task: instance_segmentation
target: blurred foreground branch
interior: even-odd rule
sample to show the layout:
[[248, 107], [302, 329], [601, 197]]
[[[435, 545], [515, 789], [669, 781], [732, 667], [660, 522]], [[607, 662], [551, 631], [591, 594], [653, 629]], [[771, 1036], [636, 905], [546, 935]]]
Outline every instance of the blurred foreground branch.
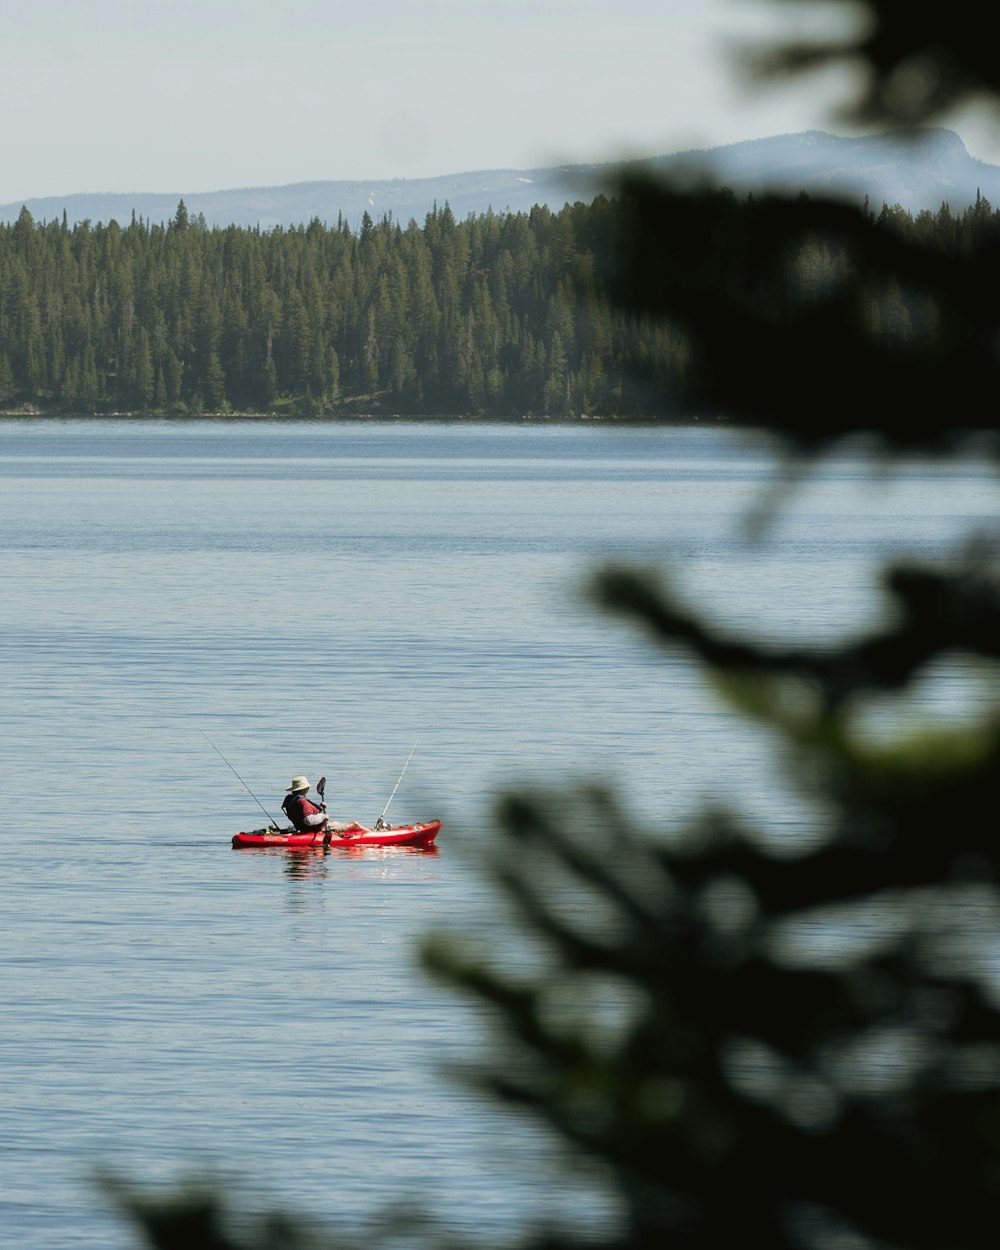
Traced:
[[[995, 679], [1000, 640], [1000, 598], [993, 566], [973, 549], [949, 568], [895, 568], [885, 575], [896, 617], [867, 638], [813, 651], [733, 636], [676, 601], [656, 578], [612, 569], [595, 580], [597, 599], [700, 664], [716, 687], [772, 733], [797, 782], [828, 815], [820, 834], [780, 853], [741, 820], [713, 812], [657, 841], [602, 791], [510, 796], [499, 803], [497, 839], [487, 864], [540, 958], [512, 967], [467, 956], [453, 942], [429, 945], [426, 962], [434, 974], [495, 1009], [497, 1040], [474, 1078], [481, 1089], [542, 1119], [573, 1156], [599, 1165], [623, 1217], [604, 1233], [537, 1232], [522, 1244], [554, 1250], [587, 1241], [622, 1250], [708, 1250], [758, 1244], [776, 1250], [845, 1246], [911, 1250], [992, 1250], [1000, 1191], [999, 863], [995, 809], [1000, 780], [1000, 710], [992, 699], [976, 723], [873, 741], [856, 718], [874, 696], [899, 695], [943, 657], [970, 656]], [[619, 258], [622, 303], [680, 325], [693, 346], [679, 406], [771, 431], [795, 454], [811, 454], [846, 436], [864, 435], [886, 461], [902, 453], [996, 455], [996, 397], [1000, 390], [1000, 236], [989, 205], [978, 204], [961, 239], [940, 214], [938, 235], [895, 231], [891, 216], [800, 198], [738, 203], [728, 194], [689, 194], [635, 179], [622, 188], [631, 215]], [[1000, 72], [981, 6], [965, 3], [933, 18], [897, 0], [866, 0], [859, 35], [839, 44], [783, 46], [767, 62], [769, 73], [858, 57], [870, 74], [858, 111], [886, 121], [925, 122], [978, 91], [1000, 89]], [[144, 1222], [156, 1247], [175, 1245], [147, 1211]], [[195, 1208], [180, 1217], [212, 1227], [213, 1212]]]

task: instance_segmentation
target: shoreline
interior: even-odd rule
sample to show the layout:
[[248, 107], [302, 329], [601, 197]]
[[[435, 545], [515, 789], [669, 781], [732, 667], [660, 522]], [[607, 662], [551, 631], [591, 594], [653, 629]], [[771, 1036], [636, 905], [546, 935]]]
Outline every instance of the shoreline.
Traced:
[[319, 414], [240, 411], [188, 413], [117, 410], [104, 412], [42, 409], [32, 405], [19, 405], [8, 409], [0, 408], [0, 422], [10, 420], [95, 421], [108, 420], [190, 422], [213, 421], [307, 422], [312, 423], [430, 423], [579, 425], [659, 426], [681, 426], [730, 425], [724, 417], [674, 416], [630, 416], [606, 414], [549, 415], [545, 414], [478, 415], [445, 413], [408, 414], [377, 412], [344, 412]]

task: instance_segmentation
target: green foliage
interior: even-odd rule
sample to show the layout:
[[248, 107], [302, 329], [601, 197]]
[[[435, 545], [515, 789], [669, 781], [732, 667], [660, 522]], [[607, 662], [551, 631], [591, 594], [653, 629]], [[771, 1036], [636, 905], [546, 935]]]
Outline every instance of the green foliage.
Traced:
[[12, 226], [0, 226], [0, 401], [27, 402], [55, 411], [213, 412], [254, 411], [309, 415], [377, 411], [455, 415], [581, 414], [651, 416], [658, 411], [648, 394], [621, 386], [622, 373], [636, 360], [665, 362], [654, 369], [660, 387], [669, 390], [675, 335], [668, 327], [614, 308], [606, 274], [620, 211], [603, 199], [526, 217], [487, 215], [458, 224], [447, 206], [428, 215], [423, 228], [364, 218], [358, 235], [317, 222], [291, 230], [209, 229], [189, 216], [182, 200], [167, 228], [134, 219], [129, 226], [34, 222], [26, 209]]
[[[573, 1153], [602, 1168], [625, 1216], [604, 1247], [708, 1250], [748, 1244], [790, 1250], [846, 1245], [890, 1250], [987, 1250], [995, 1241], [993, 1219], [1000, 1193], [1000, 1056], [996, 952], [1000, 947], [1000, 873], [995, 810], [1000, 778], [1000, 711], [995, 696], [1000, 644], [1000, 577], [993, 534], [941, 567], [893, 566], [884, 575], [892, 623], [840, 646], [790, 648], [729, 632], [680, 601], [668, 582], [643, 570], [605, 569], [592, 584], [595, 600], [643, 628], [658, 645], [687, 654], [725, 698], [768, 729], [791, 777], [824, 815], [811, 835], [792, 847], [711, 809], [687, 828], [642, 832], [606, 793], [513, 795], [501, 801], [490, 872], [507, 894], [517, 928], [543, 943], [544, 957], [527, 968], [454, 957], [454, 945], [430, 945], [429, 968], [495, 1010], [498, 1034], [475, 1079], [484, 1090], [539, 1117]], [[803, 197], [738, 203], [729, 195], [688, 194], [636, 178], [623, 189], [630, 223], [620, 236], [618, 295], [626, 306], [682, 327], [689, 354], [674, 400], [780, 436], [790, 455], [808, 454], [857, 434], [891, 467], [896, 454], [961, 451], [996, 460], [997, 422], [989, 399], [1000, 387], [997, 236], [985, 201], [956, 219], [947, 206], [913, 220], [897, 209], [874, 214]], [[921, 120], [971, 87], [1000, 85], [996, 64], [984, 60], [982, 21], [928, 24], [908, 6], [870, 0], [871, 22], [855, 46], [874, 71], [862, 111]], [[899, 700], [948, 657], [983, 675], [979, 712], [965, 725], [876, 733], [866, 719], [870, 708]], [[791, 69], [840, 56], [840, 49], [793, 47], [768, 61]], [[581, 1245], [572, 1233], [528, 1238], [539, 1249]]]
[[[438, 976], [496, 1010], [497, 1040], [474, 1078], [482, 1089], [547, 1123], [573, 1156], [598, 1164], [624, 1216], [602, 1244], [622, 1250], [715, 1250], [746, 1245], [791, 1250], [846, 1246], [897, 1250], [992, 1250], [1000, 1191], [1000, 1027], [995, 956], [1000, 948], [1000, 861], [995, 810], [1000, 783], [1000, 710], [994, 697], [1000, 648], [1000, 579], [992, 536], [942, 567], [896, 566], [885, 573], [892, 623], [840, 647], [789, 647], [730, 633], [679, 601], [666, 581], [639, 570], [607, 569], [594, 578], [593, 598], [643, 628], [657, 645], [687, 654], [724, 695], [773, 734], [793, 778], [826, 812], [822, 826], [793, 848], [716, 811], [655, 838], [600, 790], [502, 799], [487, 868], [505, 892], [534, 957], [518, 966], [456, 955], [456, 944], [429, 944], [426, 963]], [[618, 293], [626, 307], [669, 324], [670, 402], [771, 431], [795, 454], [862, 433], [887, 461], [909, 450], [944, 455], [959, 447], [995, 458], [997, 429], [990, 398], [1000, 392], [999, 240], [991, 207], [982, 201], [962, 216], [859, 211], [806, 198], [736, 204], [731, 196], [686, 194], [645, 181], [629, 183], [610, 250], [620, 262]], [[976, 90], [1000, 91], [1000, 72], [980, 7], [965, 0], [945, 15], [890, 0], [866, 0], [858, 34], [833, 43], [780, 47], [766, 62], [770, 73], [856, 55], [871, 73], [857, 107], [878, 121], [925, 121]], [[556, 389], [584, 334], [601, 360], [609, 350], [604, 327], [591, 320], [580, 252], [611, 206], [488, 223], [507, 241], [487, 280], [529, 298], [539, 259], [574, 272], [574, 314], [550, 319], [544, 291], [523, 330], [522, 384]], [[880, 738], [865, 721], [871, 706], [903, 697], [943, 659], [957, 656], [986, 675], [976, 720]], [[428, 221], [439, 364], [460, 359], [470, 327], [458, 277], [477, 249], [443, 213]], [[548, 1229], [521, 1242], [538, 1250], [580, 1245], [576, 1236]], [[18, 222], [17, 248], [38, 246], [30, 223]], [[21, 316], [36, 316], [27, 291]]]
[[[423, 228], [364, 219], [359, 235], [318, 223], [292, 230], [210, 229], [189, 219], [182, 200], [167, 228], [138, 220], [126, 227], [35, 223], [26, 209], [12, 226], [0, 226], [0, 403], [30, 402], [55, 411], [350, 413], [360, 411], [507, 416], [593, 414], [626, 417], [748, 415], [807, 443], [872, 423], [858, 401], [856, 375], [829, 367], [830, 335], [847, 333], [872, 402], [904, 412], [911, 396], [935, 387], [941, 404], [974, 394], [990, 364], [986, 334], [1000, 265], [1000, 216], [981, 198], [957, 217], [947, 206], [914, 219], [897, 207], [873, 214], [814, 201], [670, 195], [653, 184], [633, 180], [615, 200], [456, 222], [447, 206], [428, 215]], [[776, 410], [771, 371], [780, 367], [789, 377], [790, 411]], [[828, 374], [805, 422], [799, 396]], [[914, 442], [926, 434], [906, 416]]]
[[784, 0], [806, 9], [825, 10], [827, 18], [839, 9], [846, 23], [845, 33], [835, 36], [795, 37], [762, 53], [748, 53], [746, 59], [763, 80], [843, 63], [864, 70], [855, 101], [844, 112], [858, 123], [912, 127], [932, 121], [953, 108], [1000, 95], [1000, 64], [986, 34], [983, 7], [975, 0], [958, 0], [945, 12], [888, 0]]
[[220, 1196], [217, 1186], [192, 1181], [165, 1195], [146, 1194], [113, 1177], [101, 1177], [101, 1186], [112, 1201], [141, 1231], [145, 1242], [152, 1250], [319, 1250], [321, 1242], [306, 1230], [300, 1219], [274, 1211], [251, 1220], [234, 1212]]
[[[509, 895], [517, 928], [543, 939], [548, 957], [532, 973], [456, 959], [453, 944], [429, 947], [429, 967], [497, 1009], [499, 1044], [478, 1078], [481, 1088], [544, 1119], [564, 1142], [606, 1169], [625, 1214], [622, 1229], [602, 1244], [621, 1247], [818, 1246], [848, 1235], [860, 1244], [899, 1247], [988, 1247], [994, 1242], [991, 1217], [1000, 1189], [1000, 1053], [991, 952], [1000, 940], [1000, 897], [993, 807], [1000, 780], [1000, 713], [969, 726], [878, 742], [857, 721], [874, 691], [903, 689], [940, 654], [960, 651], [998, 659], [1000, 581], [973, 562], [948, 573], [911, 569], [893, 577], [894, 625], [839, 652], [783, 650], [728, 636], [700, 620], [645, 574], [609, 569], [593, 582], [598, 601], [640, 622], [661, 645], [689, 649], [735, 702], [780, 737], [792, 775], [827, 807], [826, 836], [815, 844], [777, 850], [767, 836], [717, 812], [657, 840], [601, 792], [506, 798], [499, 807], [500, 841], [492, 847], [489, 870]], [[571, 1247], [576, 1239], [554, 1236], [536, 1244]], [[815, 934], [839, 933], [835, 954]]]
[[625, 304], [683, 326], [691, 360], [682, 378], [676, 378], [678, 397], [692, 408], [779, 433], [796, 449], [815, 449], [847, 434], [866, 433], [891, 449], [951, 450], [973, 430], [995, 432], [996, 422], [983, 416], [982, 399], [996, 384], [994, 291], [1000, 278], [1000, 234], [997, 216], [968, 209], [957, 224], [947, 208], [916, 223], [905, 213], [884, 211], [878, 219], [845, 205], [801, 198], [761, 197], [740, 206], [730, 195], [686, 195], [637, 177], [626, 188], [632, 228], [622, 233], [618, 293]]

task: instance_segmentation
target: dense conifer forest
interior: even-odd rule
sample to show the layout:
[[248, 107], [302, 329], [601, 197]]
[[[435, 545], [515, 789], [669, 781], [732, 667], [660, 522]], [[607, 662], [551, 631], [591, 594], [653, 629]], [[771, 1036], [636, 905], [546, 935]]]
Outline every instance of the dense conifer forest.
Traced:
[[[629, 219], [627, 202], [600, 197], [592, 203], [456, 220], [448, 206], [434, 208], [422, 225], [364, 218], [358, 231], [319, 222], [291, 229], [208, 228], [182, 204], [169, 224], [35, 222], [26, 208], [14, 224], [0, 225], [0, 409], [85, 413], [346, 415], [351, 413], [642, 418], [666, 415], [691, 363], [685, 337], [661, 320], [627, 314], [613, 297], [608, 274]], [[958, 216], [945, 207], [913, 217], [897, 207], [863, 211], [873, 230], [889, 229], [950, 253], [998, 228], [998, 214], [982, 199]], [[913, 303], [898, 289], [868, 291], [866, 316], [887, 335], [933, 332], [934, 310]], [[842, 260], [818, 239], [793, 258], [798, 280], [821, 288], [836, 280]], [[752, 197], [739, 211], [753, 212]]]

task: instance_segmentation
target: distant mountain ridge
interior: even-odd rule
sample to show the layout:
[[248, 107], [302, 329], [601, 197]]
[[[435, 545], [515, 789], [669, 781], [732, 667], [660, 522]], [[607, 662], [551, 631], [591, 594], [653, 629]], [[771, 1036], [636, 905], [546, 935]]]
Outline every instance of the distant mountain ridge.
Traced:
[[847, 139], [816, 130], [655, 157], [643, 162], [592, 164], [532, 169], [475, 171], [422, 179], [359, 181], [313, 181], [280, 186], [190, 193], [98, 193], [36, 198], [0, 205], [0, 221], [14, 221], [25, 206], [37, 221], [67, 220], [71, 225], [84, 220], [128, 224], [133, 215], [155, 223], [169, 222], [182, 198], [192, 218], [202, 215], [209, 226], [292, 227], [317, 219], [331, 226], [341, 219], [356, 230], [366, 211], [377, 221], [387, 214], [404, 225], [414, 218], [420, 224], [435, 205], [448, 204], [458, 219], [488, 212], [527, 212], [538, 204], [558, 211], [567, 202], [592, 200], [618, 171], [638, 164], [682, 180], [726, 186], [741, 194], [771, 190], [831, 195], [860, 203], [867, 196], [874, 208], [898, 204], [911, 213], [938, 209], [944, 201], [958, 214], [976, 201], [977, 193], [1000, 205], [1000, 167], [972, 158], [958, 134], [942, 129], [921, 130], [908, 141], [892, 134]]
[[899, 205], [914, 214], [923, 209], [937, 211], [945, 201], [957, 213], [974, 204], [979, 193], [995, 204], [1000, 203], [1000, 167], [972, 158], [960, 137], [951, 130], [936, 128], [915, 132], [908, 138], [893, 133], [846, 139], [816, 130], [744, 142], [699, 152], [692, 152], [651, 160], [652, 168], [674, 174], [689, 168], [716, 185], [724, 184], [741, 193], [763, 188], [793, 193], [803, 191], [861, 202], [867, 195], [876, 211], [884, 204]]

